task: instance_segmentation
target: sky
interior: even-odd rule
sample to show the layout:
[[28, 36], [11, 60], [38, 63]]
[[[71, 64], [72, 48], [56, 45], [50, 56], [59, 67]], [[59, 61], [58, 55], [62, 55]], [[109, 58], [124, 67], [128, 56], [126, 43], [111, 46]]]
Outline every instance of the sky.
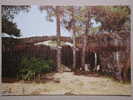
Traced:
[[[49, 36], [56, 35], [56, 22], [55, 17], [53, 22], [51, 22], [47, 21], [46, 19], [47, 13], [45, 12], [41, 12], [38, 8], [38, 6], [34, 5], [35, 6], [31, 6], [31, 8], [29, 12], [28, 13], [26, 12], [22, 12], [22, 10], [19, 14], [18, 13], [15, 17], [13, 21], [17, 24], [17, 26], [21, 31], [21, 35], [22, 39], [24, 37], [41, 36], [47, 36], [45, 35]], [[62, 27], [61, 28], [61, 35], [64, 36], [71, 36], [72, 34]], [[93, 25], [93, 26], [97, 26], [100, 24], [98, 24], [93, 20], [92, 19]]]

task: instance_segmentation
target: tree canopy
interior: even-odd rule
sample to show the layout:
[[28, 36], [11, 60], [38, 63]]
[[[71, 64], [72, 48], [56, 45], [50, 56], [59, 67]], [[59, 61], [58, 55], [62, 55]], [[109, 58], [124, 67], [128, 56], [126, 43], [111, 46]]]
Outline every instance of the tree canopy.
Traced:
[[122, 28], [123, 30], [123, 25], [128, 21], [130, 20], [130, 8], [127, 6], [94, 6], [92, 9], [93, 12], [92, 13], [95, 17], [96, 21], [102, 22], [101, 23], [101, 29], [99, 30], [109, 31], [107, 32], [120, 31]]
[[29, 7], [31, 6], [15, 6], [3, 5], [2, 8], [2, 33], [7, 33], [5, 34], [12, 35], [18, 37], [20, 36], [20, 28], [19, 30], [16, 24], [16, 23], [13, 22], [13, 20], [16, 14], [17, 14], [21, 11], [26, 11], [27, 12]]

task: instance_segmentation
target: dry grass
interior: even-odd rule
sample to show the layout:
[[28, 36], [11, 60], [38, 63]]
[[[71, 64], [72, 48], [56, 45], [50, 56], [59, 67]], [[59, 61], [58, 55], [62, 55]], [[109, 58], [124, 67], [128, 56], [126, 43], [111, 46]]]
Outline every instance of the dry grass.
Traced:
[[61, 73], [56, 73], [52, 76], [50, 76], [54, 79], [45, 83], [37, 83], [33, 82], [28, 84], [21, 81], [16, 83], [5, 83], [1, 84], [0, 89], [1, 93], [4, 95], [65, 95], [63, 94], [68, 95], [131, 95], [131, 83], [125, 84], [118, 82], [115, 81], [110, 78], [104, 77], [95, 77], [91, 76], [75, 75], [71, 72], [65, 72]]

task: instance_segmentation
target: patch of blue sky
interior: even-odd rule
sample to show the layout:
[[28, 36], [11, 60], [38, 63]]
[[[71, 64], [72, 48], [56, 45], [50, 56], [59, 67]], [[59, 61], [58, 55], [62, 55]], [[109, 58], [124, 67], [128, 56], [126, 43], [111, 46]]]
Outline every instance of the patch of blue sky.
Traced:
[[[53, 18], [53, 22], [46, 21], [48, 20], [46, 18], [47, 14], [44, 10], [44, 12], [42, 12], [37, 8], [40, 6], [33, 5], [28, 13], [24, 12], [20, 12], [20, 13], [16, 15], [13, 21], [17, 24], [17, 26], [21, 31], [21, 37], [25, 37], [40, 36], [51, 36], [56, 35], [56, 22], [55, 18]], [[64, 36], [71, 36], [72, 34], [62, 27], [61, 28], [61, 35]], [[93, 18], [92, 22], [93, 27], [96, 27], [100, 25], [100, 23], [96, 23], [94, 19]]]

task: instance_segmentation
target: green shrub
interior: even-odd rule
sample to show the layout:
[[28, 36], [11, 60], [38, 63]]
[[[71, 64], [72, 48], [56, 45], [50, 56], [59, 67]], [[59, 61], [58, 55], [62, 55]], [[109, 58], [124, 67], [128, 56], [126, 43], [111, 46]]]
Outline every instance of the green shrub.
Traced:
[[20, 64], [20, 67], [18, 71], [18, 75], [20, 79], [29, 80], [31, 80], [36, 76], [42, 73], [47, 73], [52, 71], [54, 66], [54, 65], [53, 61], [49, 59], [50, 60], [44, 60], [36, 58], [33, 58], [35, 57], [28, 59], [30, 58], [24, 57], [23, 57]]

